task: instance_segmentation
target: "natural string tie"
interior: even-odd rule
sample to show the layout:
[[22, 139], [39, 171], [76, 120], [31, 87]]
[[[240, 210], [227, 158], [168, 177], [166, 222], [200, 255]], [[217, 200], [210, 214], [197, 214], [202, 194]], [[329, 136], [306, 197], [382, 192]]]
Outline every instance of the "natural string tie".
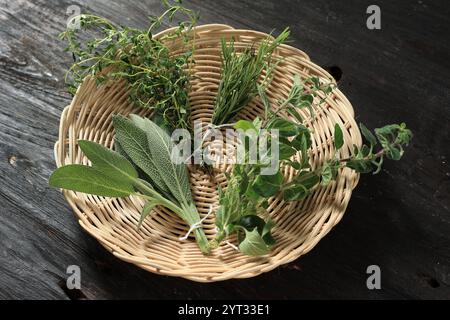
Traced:
[[201, 219], [197, 222], [193, 224], [192, 225], [184, 236], [179, 238], [180, 242], [181, 241], [187, 240], [187, 239], [191, 233], [202, 225], [203, 221], [211, 215], [212, 211], [212, 205], [210, 205], [210, 207], [209, 211], [206, 216]]

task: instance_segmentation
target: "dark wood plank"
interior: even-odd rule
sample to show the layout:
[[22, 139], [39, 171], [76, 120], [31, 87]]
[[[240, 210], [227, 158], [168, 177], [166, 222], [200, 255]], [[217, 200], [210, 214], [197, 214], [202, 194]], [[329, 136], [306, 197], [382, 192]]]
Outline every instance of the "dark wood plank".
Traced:
[[[188, 6], [200, 11], [203, 23], [215, 22], [268, 32], [291, 26], [293, 45], [307, 52], [318, 65], [343, 71], [338, 85], [353, 103], [358, 120], [373, 128], [389, 122], [406, 121], [415, 133], [414, 141], [402, 162], [388, 164], [379, 176], [363, 176], [343, 220], [312, 252], [292, 263], [252, 279], [203, 284], [150, 274], [115, 258], [81, 230], [60, 193], [47, 187], [47, 179], [54, 167], [52, 147], [58, 133], [59, 114], [70, 101], [63, 84], [64, 73], [72, 60], [56, 37], [65, 28], [66, 10], [74, 1], [0, 1], [0, 184], [0, 298], [67, 299], [85, 296], [90, 299], [127, 298], [213, 298], [251, 298], [274, 299], [299, 298], [360, 298], [367, 299], [394, 298], [450, 298], [450, 170], [449, 166], [450, 122], [449, 92], [450, 70], [448, 32], [449, 7], [445, 1], [377, 1], [382, 11], [382, 30], [367, 30], [365, 10], [371, 1], [262, 1], [238, 0], [228, 1], [196, 0], [187, 2]], [[147, 16], [161, 11], [160, 1], [116, 1], [96, 0], [78, 3], [84, 12], [93, 12], [123, 24], [144, 28], [147, 23]], [[63, 291], [66, 266], [80, 264], [82, 272], [82, 293]], [[380, 265], [382, 273], [382, 290], [369, 291], [366, 287], [366, 267], [372, 264]]]

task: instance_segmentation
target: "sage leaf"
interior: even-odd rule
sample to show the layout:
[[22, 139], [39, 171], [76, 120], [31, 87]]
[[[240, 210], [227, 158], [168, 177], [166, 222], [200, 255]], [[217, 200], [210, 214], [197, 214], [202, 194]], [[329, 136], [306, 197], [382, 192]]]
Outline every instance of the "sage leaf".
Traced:
[[[121, 116], [113, 116], [113, 123], [116, 130], [116, 139], [119, 143], [121, 148], [125, 151], [135, 164], [139, 166], [148, 176], [155, 190], [154, 190], [141, 181], [138, 181], [137, 185], [140, 191], [154, 198], [164, 206], [176, 213], [191, 227], [200, 222], [200, 216], [193, 202], [188, 177], [188, 173], [185, 163], [175, 164], [171, 158], [173, 143], [167, 132], [148, 119], [142, 118], [136, 115], [131, 115], [131, 120]], [[203, 253], [208, 253], [210, 249], [205, 233], [202, 229], [196, 228], [194, 232], [198, 245]]]
[[172, 151], [174, 147], [174, 144], [169, 135], [162, 129], [149, 119], [143, 118], [136, 115], [130, 115], [131, 118], [134, 123], [138, 123], [140, 128], [145, 129], [147, 137], [148, 145], [151, 146], [150, 150], [152, 160], [159, 172], [159, 175], [170, 192], [177, 201], [181, 204], [188, 204], [192, 203], [192, 196], [189, 181], [189, 177], [186, 165], [183, 163], [178, 164], [173, 162], [172, 155]]
[[132, 164], [134, 168], [137, 172], [138, 173], [138, 177], [146, 181], [150, 181], [149, 177], [148, 176], [142, 169], [137, 166], [123, 149], [120, 145], [120, 143], [116, 140], [114, 143], [114, 147], [115, 151], [124, 157]]
[[140, 128], [131, 120], [119, 115], [112, 116], [116, 135], [115, 138], [118, 142], [121, 148], [139, 168], [147, 174], [150, 178], [153, 185], [167, 198], [173, 200], [173, 198], [166, 184], [160, 175], [161, 170], [164, 166], [158, 166], [152, 156], [146, 132]]
[[138, 173], [130, 162], [124, 157], [117, 152], [111, 150], [100, 144], [91, 141], [81, 140], [77, 142], [83, 152], [92, 163], [93, 167], [107, 176], [114, 177], [118, 180], [124, 180], [133, 182], [138, 177]]
[[106, 175], [102, 172], [92, 167], [75, 164], [63, 166], [57, 169], [53, 172], [49, 179], [49, 186], [56, 187], [100, 196], [111, 197], [125, 197], [130, 195], [135, 192], [132, 183], [127, 180], [120, 180]]
[[140, 220], [139, 220], [137, 228], [139, 229], [145, 219], [151, 212], [156, 205], [158, 205], [158, 202], [156, 201], [148, 201], [144, 206], [141, 212]]

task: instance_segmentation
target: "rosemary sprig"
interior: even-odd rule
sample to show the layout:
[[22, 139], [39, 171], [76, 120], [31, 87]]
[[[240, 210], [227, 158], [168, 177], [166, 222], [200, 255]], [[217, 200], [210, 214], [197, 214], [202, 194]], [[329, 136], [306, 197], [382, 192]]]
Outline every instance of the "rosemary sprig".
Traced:
[[261, 42], [257, 50], [252, 46], [247, 47], [241, 52], [237, 51], [233, 40], [228, 44], [222, 38], [222, 76], [217, 95], [212, 120], [212, 124], [219, 125], [225, 123], [229, 123], [248, 102], [258, 94], [258, 80], [264, 74], [260, 87], [265, 88], [270, 83], [273, 71], [279, 61], [272, 58], [273, 51], [287, 39], [290, 33], [287, 27], [278, 37], [273, 40], [269, 37]]

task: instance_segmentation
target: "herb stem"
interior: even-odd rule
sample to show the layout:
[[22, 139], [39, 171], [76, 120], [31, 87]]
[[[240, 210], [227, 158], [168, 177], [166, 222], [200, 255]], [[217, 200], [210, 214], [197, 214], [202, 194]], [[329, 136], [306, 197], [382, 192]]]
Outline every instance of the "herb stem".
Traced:
[[[190, 227], [200, 222], [200, 217], [198, 211], [193, 203], [189, 204], [182, 204], [181, 207], [176, 205], [162, 196], [155, 190], [147, 185], [144, 180], [137, 179], [135, 183], [136, 188], [146, 194], [138, 194], [141, 196], [147, 199], [147, 200], [156, 201], [163, 206], [180, 216], [183, 220], [187, 222]], [[201, 251], [206, 254], [210, 252], [210, 247], [206, 236], [202, 228], [195, 228], [194, 233], [195, 237]]]
[[[192, 203], [188, 205], [182, 205], [182, 213], [180, 216], [188, 223], [190, 227], [195, 224], [198, 224], [201, 220], [199, 214], [195, 205]], [[200, 226], [199, 228], [194, 229], [194, 234], [198, 245], [203, 254], [208, 254], [210, 251], [210, 246], [207, 238], [203, 230]]]
[[[380, 157], [385, 155], [386, 151], [384, 148], [380, 150], [375, 154], [370, 155], [362, 159], [363, 160], [367, 161], [368, 160], [372, 160], [380, 158]], [[352, 157], [348, 157], [343, 159], [339, 159], [337, 160], [341, 163], [344, 163], [355, 159]]]
[[212, 249], [216, 249], [225, 238], [226, 235], [224, 231], [223, 230], [219, 230], [215, 236], [209, 243], [210, 248]]
[[145, 181], [140, 179], [136, 179], [135, 184], [136, 188], [142, 192], [144, 194], [139, 194], [145, 198], [158, 201], [159, 203], [167, 208], [172, 211], [178, 214], [182, 214], [183, 212], [182, 208], [181, 208], [173, 203], [172, 201], [168, 200], [155, 190], [146, 185]]

